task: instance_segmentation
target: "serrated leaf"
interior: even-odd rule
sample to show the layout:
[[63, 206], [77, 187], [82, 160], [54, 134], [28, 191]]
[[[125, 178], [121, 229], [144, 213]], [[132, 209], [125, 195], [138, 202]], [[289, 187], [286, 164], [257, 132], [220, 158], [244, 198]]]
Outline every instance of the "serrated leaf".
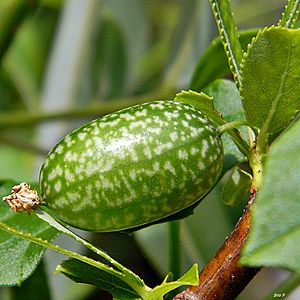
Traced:
[[210, 0], [212, 7], [217, 23], [217, 24], [226, 55], [227, 55], [229, 65], [237, 86], [241, 86], [241, 82], [239, 66], [242, 58], [242, 48], [239, 39], [237, 30], [233, 18], [229, 2], [228, 0], [221, 0], [223, 1], [215, 0]]
[[221, 198], [223, 203], [227, 205], [234, 206], [238, 204], [244, 199], [248, 199], [252, 176], [238, 167], [234, 167], [232, 171], [223, 187], [221, 194]]
[[289, 28], [293, 28], [298, 18], [299, 12], [299, 8], [300, 0], [289, 0], [287, 6], [286, 4], [285, 10], [282, 16], [282, 19], [280, 20], [278, 25]]
[[300, 245], [300, 187], [299, 183], [300, 169], [300, 123], [298, 120], [294, 125], [277, 139], [271, 146], [266, 161], [264, 169], [264, 175], [261, 189], [258, 194], [252, 209], [252, 221], [250, 234], [242, 254], [241, 263], [252, 266], [273, 266], [286, 268], [295, 272], [300, 272], [300, 257], [299, 253]]
[[244, 119], [245, 117], [239, 91], [236, 86], [232, 81], [224, 79], [217, 79], [208, 86], [204, 91], [209, 96], [213, 97], [213, 102], [215, 107], [217, 111], [221, 113], [224, 119], [229, 122]]
[[[217, 111], [221, 113], [223, 117], [226, 121], [233, 121], [240, 120], [245, 118], [239, 92], [235, 84], [231, 81], [222, 79], [218, 79], [209, 85], [204, 91], [204, 92], [213, 97], [213, 102]], [[235, 165], [239, 164], [245, 161], [245, 157], [239, 150], [233, 141], [231, 136], [226, 132], [221, 136], [224, 148], [224, 164], [222, 174], [226, 173], [230, 169]], [[241, 128], [244, 138], [248, 137], [247, 136], [245, 128]]]
[[[218, 78], [224, 76], [229, 70], [227, 58], [220, 37], [219, 37], [214, 40], [207, 49], [204, 55], [200, 59], [197, 64], [192, 77], [190, 86], [192, 90], [200, 91], [213, 81]], [[244, 50], [246, 49], [248, 44], [251, 42], [252, 38], [256, 36], [258, 29], [243, 31], [239, 32], [241, 45]]]
[[119, 278], [90, 265], [84, 263], [75, 259], [68, 259], [61, 264], [56, 267], [56, 272], [61, 273], [72, 280], [78, 283], [87, 283], [96, 286], [109, 292], [113, 295], [114, 299], [140, 299], [139, 295], [128, 285], [123, 281]]
[[[31, 275], [40, 261], [45, 250], [45, 248], [0, 230], [0, 285], [8, 286], [9, 285], [18, 285]], [[44, 239], [51, 240], [59, 234], [54, 228], [50, 227], [47, 223], [42, 221], [33, 214], [21, 213], [15, 213], [11, 211], [8, 205], [1, 200], [0, 203], [0, 221], [25, 232], [30, 233], [34, 236], [40, 237]], [[15, 182], [8, 180], [0, 182], [0, 194], [1, 198], [9, 194], [12, 186], [16, 184]]]
[[42, 299], [45, 300], [51, 300], [50, 292], [48, 283], [47, 279], [47, 275], [44, 266], [43, 259], [32, 275], [28, 279], [24, 281], [20, 287], [10, 287], [10, 293], [13, 297], [10, 299], [17, 300], [25, 300], [23, 299], [38, 300]]
[[178, 288], [182, 286], [191, 285], [198, 285], [199, 283], [198, 265], [196, 264], [194, 265], [193, 265], [191, 269], [180, 278], [177, 281], [169, 282], [164, 281], [161, 285], [154, 288], [149, 294], [146, 298], [145, 300], [152, 300], [163, 299], [163, 296], [170, 292], [171, 291]]
[[[183, 91], [177, 94], [174, 100], [195, 106], [198, 109], [207, 115], [211, 121], [217, 125], [222, 125], [226, 123], [226, 121], [223, 117], [223, 112], [228, 119], [237, 120], [241, 117], [243, 118], [243, 113], [238, 90], [232, 82], [224, 80], [221, 80], [214, 83], [205, 90], [214, 97], [211, 97], [202, 92], [200, 93], [193, 91]], [[224, 133], [221, 138], [224, 146], [224, 164], [221, 175], [225, 173], [233, 166], [246, 160], [245, 157], [239, 150], [228, 133]], [[241, 135], [236, 131], [230, 132], [236, 137]], [[215, 103], [217, 104], [220, 110], [216, 110]]]
[[181, 102], [194, 106], [209, 117], [209, 119], [213, 121], [217, 124], [219, 125], [224, 124], [224, 121], [220, 113], [216, 110], [215, 110], [213, 102], [213, 98], [209, 96], [202, 92], [200, 93], [193, 91], [189, 90], [191, 91], [183, 91], [177, 94], [174, 100], [175, 101]]
[[243, 62], [242, 71], [242, 82], [241, 95], [246, 117], [251, 126], [260, 128], [265, 134], [278, 132], [282, 130], [289, 124], [296, 113], [300, 108], [300, 103], [299, 99], [300, 89], [299, 81], [300, 75], [300, 66], [299, 62], [300, 52], [300, 29], [290, 29], [279, 27], [273, 27], [262, 30], [251, 44], [248, 49], [247, 55]]

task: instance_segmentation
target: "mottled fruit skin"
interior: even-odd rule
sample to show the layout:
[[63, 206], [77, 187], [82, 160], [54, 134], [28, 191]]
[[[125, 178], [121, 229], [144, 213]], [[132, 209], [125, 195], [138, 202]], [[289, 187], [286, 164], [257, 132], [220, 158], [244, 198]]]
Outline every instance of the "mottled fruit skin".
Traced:
[[124, 109], [95, 120], [70, 133], [56, 145], [48, 155], [40, 171], [40, 182], [41, 194], [44, 204], [48, 206], [56, 216], [72, 226], [87, 230], [100, 232], [121, 230], [144, 225], [167, 217], [193, 204], [207, 193], [215, 184], [223, 164], [223, 147], [215, 128], [203, 113], [191, 106], [180, 102], [170, 101], [155, 101]]

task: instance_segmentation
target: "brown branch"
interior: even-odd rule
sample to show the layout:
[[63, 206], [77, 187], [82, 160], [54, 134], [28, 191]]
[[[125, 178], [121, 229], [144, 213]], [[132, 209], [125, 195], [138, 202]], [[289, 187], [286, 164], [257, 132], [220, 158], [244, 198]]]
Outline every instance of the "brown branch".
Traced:
[[260, 269], [256, 268], [243, 267], [239, 265], [238, 261], [240, 256], [241, 250], [247, 238], [250, 227], [250, 221], [251, 217], [250, 210], [251, 205], [255, 197], [255, 191], [252, 187], [249, 200], [242, 216], [236, 225], [230, 236], [226, 240], [222, 246], [209, 263], [201, 272], [199, 276], [200, 282], [198, 286], [192, 286], [183, 292], [177, 295], [173, 300], [198, 300], [196, 299], [207, 300], [215, 299], [222, 300], [230, 300], [235, 299], [246, 286], [253, 278]]

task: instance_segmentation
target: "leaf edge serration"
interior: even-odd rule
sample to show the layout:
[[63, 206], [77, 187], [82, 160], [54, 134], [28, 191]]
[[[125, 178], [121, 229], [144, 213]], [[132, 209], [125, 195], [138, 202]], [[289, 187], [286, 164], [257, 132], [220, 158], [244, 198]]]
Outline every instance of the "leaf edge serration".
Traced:
[[[220, 14], [215, 1], [211, 0], [210, 1], [211, 5], [213, 13], [214, 13], [218, 29], [219, 29], [220, 36], [228, 62], [229, 68], [233, 76], [234, 81], [239, 89], [241, 83], [240, 70], [240, 66], [241, 60], [243, 56], [243, 51], [241, 47], [240, 46], [241, 53], [241, 57], [239, 62], [238, 58], [234, 52], [230, 47], [228, 42], [226, 38], [226, 33], [222, 24], [222, 22]], [[239, 40], [239, 36], [236, 25], [235, 27], [235, 32], [236, 30], [238, 40]], [[230, 12], [230, 16], [233, 21], [233, 16], [232, 12]], [[229, 0], [228, 3], [229, 5]]]

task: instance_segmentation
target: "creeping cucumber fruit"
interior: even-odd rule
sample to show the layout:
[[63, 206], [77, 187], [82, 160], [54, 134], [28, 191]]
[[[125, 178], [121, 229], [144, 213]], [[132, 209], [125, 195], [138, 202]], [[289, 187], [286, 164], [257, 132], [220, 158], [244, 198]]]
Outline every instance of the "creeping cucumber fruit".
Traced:
[[99, 232], [123, 230], [146, 225], [168, 217], [194, 204], [206, 194], [215, 185], [223, 165], [223, 146], [216, 129], [204, 114], [190, 105], [173, 101], [153, 101], [124, 109], [95, 120], [83, 126], [66, 136], [50, 151], [40, 171], [40, 185], [42, 202], [50, 209], [57, 218], [72, 226], [86, 230]]

